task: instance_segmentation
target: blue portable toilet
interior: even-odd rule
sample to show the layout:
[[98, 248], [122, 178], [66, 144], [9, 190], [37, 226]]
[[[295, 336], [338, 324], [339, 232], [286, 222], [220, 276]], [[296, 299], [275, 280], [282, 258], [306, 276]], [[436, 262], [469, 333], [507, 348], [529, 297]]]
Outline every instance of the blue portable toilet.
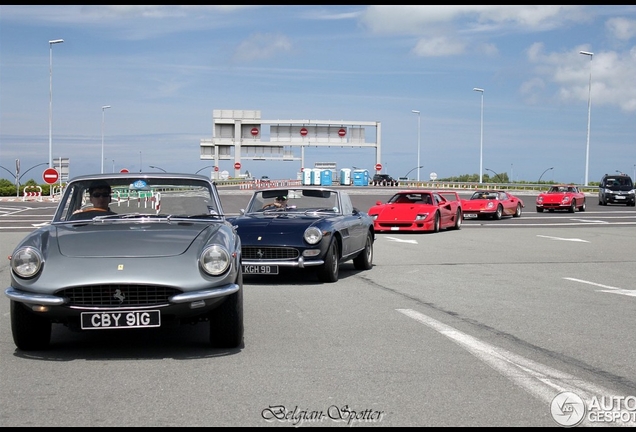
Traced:
[[351, 169], [349, 168], [342, 168], [340, 172], [340, 185], [350, 185], [351, 183]]
[[353, 173], [353, 185], [356, 186], [368, 186], [369, 184], [369, 174], [368, 170], [362, 169], [356, 169]]
[[321, 171], [320, 176], [321, 182], [319, 183], [323, 186], [331, 186], [333, 182], [332, 177], [332, 171], [327, 169], [325, 169]]

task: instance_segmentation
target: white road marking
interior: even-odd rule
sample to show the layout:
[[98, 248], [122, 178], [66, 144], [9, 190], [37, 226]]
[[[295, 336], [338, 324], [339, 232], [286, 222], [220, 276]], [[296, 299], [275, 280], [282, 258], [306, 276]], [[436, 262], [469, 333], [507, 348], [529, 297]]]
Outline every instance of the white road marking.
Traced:
[[596, 290], [597, 292], [601, 292], [617, 294], [632, 296], [636, 297], [636, 290], [630, 290], [609, 286], [596, 283], [589, 281], [566, 277], [562, 278], [564, 279], [572, 281], [591, 285], [600, 287], [606, 289], [600, 290]]
[[588, 242], [589, 244], [589, 241], [581, 239], [575, 238], [567, 238], [555, 237], [551, 236], [537, 235], [537, 237], [545, 238], [555, 240], [567, 241], [582, 242]]
[[[583, 380], [577, 377], [523, 357], [501, 348], [481, 341], [454, 328], [418, 312], [410, 309], [397, 309], [397, 311], [437, 331], [462, 347], [495, 370], [517, 384], [535, 397], [545, 402], [547, 413], [550, 409], [550, 403], [556, 395], [564, 391], [569, 391], [576, 394], [586, 401], [591, 401], [593, 396], [609, 398], [617, 396], [612, 390]], [[602, 426], [602, 424], [589, 422], [586, 417], [580, 425], [593, 426]], [[626, 424], [615, 422], [611, 426], [621, 426]], [[633, 419], [629, 424], [634, 425]]]
[[385, 236], [385, 238], [386, 238], [393, 241], [405, 243], [417, 244], [417, 241], [415, 240], [406, 240], [388, 236]]

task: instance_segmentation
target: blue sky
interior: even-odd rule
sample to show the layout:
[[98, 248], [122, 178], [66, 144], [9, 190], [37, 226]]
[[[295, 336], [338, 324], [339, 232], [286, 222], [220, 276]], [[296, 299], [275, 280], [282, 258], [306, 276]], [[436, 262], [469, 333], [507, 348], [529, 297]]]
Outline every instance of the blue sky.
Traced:
[[[260, 110], [262, 119], [313, 119], [381, 122], [383, 171], [399, 178], [417, 166], [418, 118], [411, 110], [420, 110], [421, 179], [434, 172], [441, 178], [480, 172], [481, 94], [472, 89], [483, 88], [483, 174], [506, 173], [515, 180], [535, 181], [550, 166], [544, 180], [585, 183], [589, 82], [591, 70], [591, 110], [588, 182], [598, 182], [603, 174], [619, 170], [633, 175], [636, 168], [636, 6], [320, 6], [0, 6], [0, 165], [13, 173], [18, 158], [22, 172], [49, 159], [50, 40], [65, 40], [52, 46], [52, 158], [70, 158], [70, 176], [101, 172], [102, 117], [104, 121], [104, 171], [149, 169], [149, 164], [174, 172], [194, 172], [212, 163], [200, 159], [199, 140], [211, 138], [213, 109]], [[305, 164], [311, 168], [314, 162], [336, 162], [339, 168], [356, 166], [374, 170], [375, 152], [371, 149], [333, 147], [305, 151]], [[272, 178], [296, 178], [300, 163], [242, 160], [242, 170]], [[21, 178], [41, 180], [41, 165]], [[222, 161], [220, 169], [232, 172], [232, 161]], [[0, 176], [13, 181], [13, 175], [0, 168]], [[592, 58], [579, 51], [593, 52]]]

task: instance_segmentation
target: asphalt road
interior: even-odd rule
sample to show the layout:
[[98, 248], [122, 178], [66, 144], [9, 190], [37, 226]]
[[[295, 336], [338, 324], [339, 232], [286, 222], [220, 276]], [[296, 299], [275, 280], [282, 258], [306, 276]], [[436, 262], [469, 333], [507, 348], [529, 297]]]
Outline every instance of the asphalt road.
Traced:
[[[636, 304], [636, 211], [629, 207], [601, 207], [591, 200], [587, 212], [538, 214], [528, 204], [522, 217], [491, 221], [466, 220], [460, 231], [445, 231], [435, 234], [381, 234], [377, 236], [373, 270], [357, 272], [350, 263], [343, 265], [338, 283], [322, 284], [311, 274], [301, 273], [245, 280], [245, 346], [234, 350], [207, 349], [207, 329], [204, 325], [136, 331], [74, 332], [56, 325], [50, 350], [24, 353], [15, 349], [11, 336], [8, 297], [0, 295], [0, 415], [2, 426], [310, 426], [558, 426], [553, 413], [555, 397], [565, 390], [584, 398], [636, 397], [636, 336], [633, 327]], [[8, 256], [27, 229], [0, 229], [0, 256]], [[226, 211], [237, 211], [246, 200], [244, 194], [223, 194]], [[365, 209], [378, 195], [351, 196], [355, 205]], [[7, 259], [0, 261], [0, 286], [10, 285]], [[0, 216], [1, 227], [7, 218], [30, 217], [27, 209], [17, 214]]]

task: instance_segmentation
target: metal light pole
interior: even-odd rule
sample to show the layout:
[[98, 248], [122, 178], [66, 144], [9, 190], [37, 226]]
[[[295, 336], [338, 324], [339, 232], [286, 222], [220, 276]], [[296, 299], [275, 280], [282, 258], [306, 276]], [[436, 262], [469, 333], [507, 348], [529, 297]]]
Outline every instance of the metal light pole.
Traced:
[[555, 167], [552, 167], [548, 168], [542, 173], [537, 182], [539, 184], [541, 180], [541, 179], [546, 172], [553, 169]]
[[101, 173], [104, 173], [104, 111], [109, 108], [111, 108], [111, 106], [102, 106], [102, 112], [101, 143]]
[[585, 178], [584, 185], [588, 186], [589, 157], [590, 135], [591, 109], [591, 95], [592, 65], [593, 53], [585, 51], [580, 51], [580, 54], [590, 56], [590, 72], [589, 77], [588, 100], [588, 108], [587, 131], [586, 158], [585, 173]]
[[163, 172], [167, 172], [166, 170], [157, 166], [149, 165], [149, 168], [157, 169], [163, 171]]
[[115, 171], [115, 161], [113, 158], [112, 163], [112, 173], [116, 172]]
[[479, 183], [482, 183], [483, 177], [483, 103], [484, 89], [478, 88], [474, 88], [473, 90], [481, 93], [481, 109], [480, 132], [480, 168]]
[[139, 154], [140, 160], [140, 166], [139, 171], [141, 174], [142, 170], [142, 153], [140, 150]]
[[55, 40], [49, 40], [50, 52], [50, 63], [49, 67], [50, 75], [50, 86], [49, 109], [49, 162], [48, 160], [49, 167], [53, 167], [52, 148], [52, 48], [53, 44], [63, 43], [65, 41], [62, 39]]
[[420, 126], [421, 128], [420, 118], [421, 120], [420, 111], [418, 110], [412, 110], [412, 114], [413, 113], [417, 114], [418, 118], [418, 139], [417, 160], [417, 180], [419, 183], [420, 179], [420, 169], [422, 168], [420, 165], [420, 155], [421, 131]]

